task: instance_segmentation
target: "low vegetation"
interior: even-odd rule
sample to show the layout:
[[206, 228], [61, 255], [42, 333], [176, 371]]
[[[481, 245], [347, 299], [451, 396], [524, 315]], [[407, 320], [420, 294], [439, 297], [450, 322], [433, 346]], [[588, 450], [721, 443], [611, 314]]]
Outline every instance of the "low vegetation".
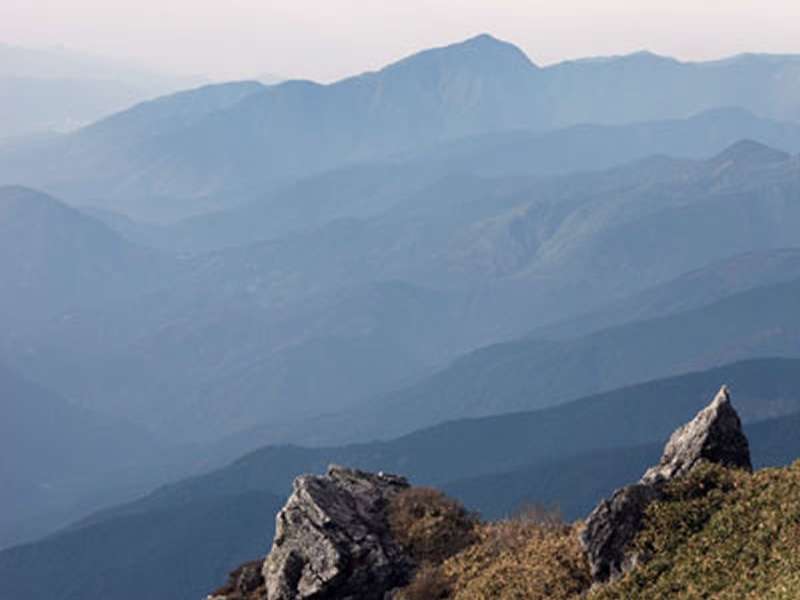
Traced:
[[388, 517], [393, 537], [410, 552], [412, 556], [424, 566], [439, 564], [446, 559], [474, 543], [477, 539], [476, 529], [479, 522], [478, 515], [467, 511], [459, 502], [448, 497], [438, 489], [426, 487], [412, 487], [402, 493], [394, 500], [389, 508]]
[[484, 525], [481, 530], [480, 541], [462, 553], [445, 562], [441, 568], [451, 581], [452, 597], [457, 600], [478, 600], [491, 598], [501, 600], [570, 599], [586, 590], [590, 583], [589, 569], [579, 545], [573, 526], [555, 526], [519, 520]]
[[576, 534], [580, 525], [563, 525], [541, 508], [524, 512], [537, 518], [521, 518], [477, 526], [475, 542], [438, 564], [426, 564], [400, 596], [405, 600], [524, 600], [539, 599], [568, 600], [651, 600], [659, 597], [674, 600], [698, 600], [708, 598], [719, 600], [798, 600], [800, 587], [800, 460], [788, 468], [762, 470], [752, 474], [709, 464], [667, 487], [664, 498], [648, 507], [643, 529], [632, 544], [641, 557], [637, 569], [616, 582], [594, 588]]
[[[402, 600], [432, 600], [450, 598], [457, 600], [472, 600], [493, 599], [504, 600], [569, 599], [587, 589], [590, 584], [589, 569], [578, 543], [574, 526], [561, 524], [559, 509], [547, 509], [538, 505], [528, 505], [512, 520], [483, 524], [472, 529], [472, 542], [460, 552], [444, 559], [440, 562], [428, 561], [416, 574], [412, 581], [399, 595]], [[437, 502], [454, 502], [448, 499], [437, 498]]]
[[593, 598], [597, 600], [640, 600], [664, 597], [677, 600], [712, 598], [716, 600], [796, 600], [800, 594], [800, 460], [789, 468], [760, 470], [753, 475], [708, 465], [668, 487], [667, 498], [649, 507], [645, 527], [635, 542], [636, 549], [646, 558], [636, 571], [619, 581], [600, 590]]
[[[614, 583], [593, 586], [588, 565], [577, 538], [582, 523], [563, 524], [558, 509], [529, 504], [511, 520], [483, 524], [458, 502], [431, 488], [409, 488], [390, 504], [388, 515], [393, 535], [418, 561], [419, 567], [407, 586], [396, 592], [393, 600], [651, 600], [664, 597], [673, 600], [798, 600], [800, 587], [800, 460], [790, 467], [749, 472], [705, 464], [665, 488], [663, 498], [648, 507], [642, 529], [632, 544], [639, 555], [638, 568]], [[261, 563], [243, 564], [215, 594], [228, 600], [264, 600], [264, 584], [253, 579]]]

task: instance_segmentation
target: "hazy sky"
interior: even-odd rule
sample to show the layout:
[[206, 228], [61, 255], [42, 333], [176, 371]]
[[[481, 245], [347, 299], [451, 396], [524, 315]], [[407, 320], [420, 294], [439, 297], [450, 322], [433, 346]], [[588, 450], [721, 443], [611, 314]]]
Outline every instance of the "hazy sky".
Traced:
[[800, 0], [247, 0], [0, 0], [0, 42], [29, 46], [59, 45], [105, 56], [134, 58], [178, 72], [202, 74], [217, 79], [247, 77], [269, 72], [326, 81], [377, 67], [422, 48], [450, 43], [484, 31], [519, 45], [537, 64], [547, 64], [568, 58], [625, 53], [645, 48], [684, 59], [714, 58], [746, 51], [800, 53]]

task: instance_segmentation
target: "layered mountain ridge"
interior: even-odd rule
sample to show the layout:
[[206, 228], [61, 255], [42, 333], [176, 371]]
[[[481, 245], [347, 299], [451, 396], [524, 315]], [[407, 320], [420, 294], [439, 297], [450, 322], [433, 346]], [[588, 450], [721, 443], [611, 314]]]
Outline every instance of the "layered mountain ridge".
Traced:
[[[4, 153], [0, 182], [30, 184], [71, 200], [95, 201], [104, 197], [103, 206], [157, 219], [199, 213], [257, 187], [271, 185], [364, 160], [385, 159], [398, 152], [434, 142], [509, 129], [538, 130], [584, 123], [614, 123], [688, 117], [709, 109], [733, 105], [776, 120], [797, 120], [799, 107], [785, 84], [800, 67], [794, 57], [779, 58], [752, 56], [725, 62], [693, 64], [639, 55], [598, 62], [573, 62], [539, 70], [516, 47], [486, 35], [457, 44], [417, 54], [387, 68], [324, 86], [299, 80], [262, 88], [238, 83], [185, 95], [178, 113], [200, 117], [173, 121], [184, 125], [164, 135], [146, 121], [161, 122], [163, 102], [152, 103], [153, 115], [138, 121], [137, 132], [130, 136], [130, 116], [125, 113], [53, 143], [24, 147]], [[143, 116], [151, 112], [144, 106], [132, 109]], [[197, 112], [197, 96], [205, 109]], [[140, 130], [154, 132], [140, 138]]]

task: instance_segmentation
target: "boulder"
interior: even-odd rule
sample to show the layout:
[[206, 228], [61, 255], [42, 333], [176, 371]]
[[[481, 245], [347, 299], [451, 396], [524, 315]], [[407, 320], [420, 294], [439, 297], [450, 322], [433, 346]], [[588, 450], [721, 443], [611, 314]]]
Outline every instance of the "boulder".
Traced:
[[277, 517], [275, 542], [262, 568], [268, 600], [299, 600], [309, 598], [317, 600], [382, 600], [391, 590], [406, 584], [415, 565], [413, 560], [401, 546], [392, 539], [387, 517], [387, 508], [392, 499], [409, 487], [407, 480], [397, 476], [367, 473], [331, 465], [324, 476], [302, 476], [295, 479], [293, 493]]
[[663, 486], [676, 478], [684, 476], [698, 465], [705, 462], [752, 470], [748, 440], [742, 431], [740, 419], [732, 405], [727, 387], [723, 386], [713, 401], [692, 420], [674, 432], [666, 446], [659, 464], [647, 470], [639, 482], [616, 491], [610, 499], [604, 499], [589, 516], [579, 538], [590, 565], [593, 578], [598, 582], [613, 580], [635, 567], [638, 557], [627, 548], [640, 528], [647, 505], [660, 497]]

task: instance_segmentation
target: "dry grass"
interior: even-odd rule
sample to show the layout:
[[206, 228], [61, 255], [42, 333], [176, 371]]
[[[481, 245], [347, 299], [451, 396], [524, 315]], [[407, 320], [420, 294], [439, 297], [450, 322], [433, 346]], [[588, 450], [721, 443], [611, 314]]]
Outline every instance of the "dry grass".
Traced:
[[450, 597], [452, 593], [452, 582], [442, 570], [439, 565], [428, 564], [420, 568], [415, 574], [411, 582], [394, 596], [394, 600], [444, 600]]
[[549, 526], [557, 527], [564, 524], [563, 514], [560, 506], [557, 504], [548, 507], [543, 504], [534, 502], [524, 502], [514, 515], [514, 520]]
[[536, 600], [541, 599], [564, 600], [577, 597], [590, 586], [590, 577], [588, 565], [578, 543], [575, 528], [571, 526], [544, 524], [515, 520], [486, 525], [481, 529], [481, 541], [445, 563], [442, 569], [453, 582], [453, 599], [458, 600], [482, 600], [491, 598], [499, 600]]
[[534, 523], [523, 519], [482, 525], [478, 528], [476, 542], [438, 566], [432, 565], [419, 571], [412, 582], [399, 596], [402, 600], [431, 600], [447, 598], [454, 600], [536, 600], [541, 599], [560, 600], [577, 599], [590, 585], [589, 569], [577, 541], [575, 527], [545, 523]]
[[800, 461], [786, 469], [766, 469], [753, 474], [707, 465], [667, 487], [664, 499], [649, 506], [643, 528], [633, 544], [644, 557], [638, 568], [615, 583], [591, 588], [589, 570], [577, 539], [577, 526], [558, 525], [556, 516], [538, 506], [525, 512], [525, 518], [478, 526], [476, 542], [440, 564], [420, 571], [403, 600], [547, 600], [651, 600], [663, 598], [673, 600], [800, 600]]
[[435, 488], [415, 487], [405, 491], [395, 498], [389, 508], [388, 517], [393, 537], [411, 553], [414, 558], [422, 564], [438, 564], [473, 543], [476, 539], [477, 515], [469, 512], [458, 502], [450, 498]]

